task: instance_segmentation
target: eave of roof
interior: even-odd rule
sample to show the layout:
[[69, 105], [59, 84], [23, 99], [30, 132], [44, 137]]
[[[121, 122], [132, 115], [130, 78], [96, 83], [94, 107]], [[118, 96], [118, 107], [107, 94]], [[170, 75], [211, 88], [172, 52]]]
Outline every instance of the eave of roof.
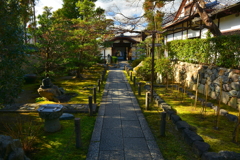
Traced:
[[[212, 17], [217, 14], [223, 12], [228, 9], [234, 8], [235, 7], [240, 6], [240, 2], [236, 2], [238, 3], [222, 8], [223, 9], [213, 10], [211, 13], [207, 14], [211, 17]], [[163, 29], [167, 29], [169, 27], [179, 24], [179, 23], [189, 19], [190, 18], [189, 14], [188, 16], [182, 17], [182, 19], [178, 19], [169, 24], [166, 24], [166, 26], [163, 26]], [[198, 13], [195, 13], [194, 16], [198, 15]]]

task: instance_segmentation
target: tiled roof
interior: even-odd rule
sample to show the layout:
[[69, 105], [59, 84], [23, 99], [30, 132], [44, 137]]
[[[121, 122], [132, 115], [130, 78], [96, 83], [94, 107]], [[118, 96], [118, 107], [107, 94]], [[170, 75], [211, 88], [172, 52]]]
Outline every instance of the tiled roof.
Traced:
[[[206, 9], [209, 9], [213, 11], [214, 10], [215, 12], [219, 10], [221, 10], [237, 3], [240, 3], [240, 0], [214, 0], [216, 1], [210, 0], [205, 0], [206, 4]], [[164, 18], [162, 23], [163, 25], [163, 26], [167, 24], [167, 25], [171, 25], [172, 24], [180, 21], [187, 18], [188, 16], [188, 15], [183, 17], [179, 17], [177, 20], [173, 21], [177, 12], [176, 12], [171, 15], [165, 17], [167, 18]]]
[[222, 35], [240, 35], [240, 29], [236, 29], [234, 30], [222, 31]]

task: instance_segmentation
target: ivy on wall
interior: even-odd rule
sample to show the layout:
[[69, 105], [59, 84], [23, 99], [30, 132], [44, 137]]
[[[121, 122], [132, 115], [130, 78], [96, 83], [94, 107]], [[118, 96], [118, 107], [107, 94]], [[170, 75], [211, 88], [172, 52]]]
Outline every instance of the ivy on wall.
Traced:
[[167, 43], [166, 48], [168, 52], [168, 54], [171, 59], [175, 59], [191, 63], [211, 64], [215, 65], [228, 68], [239, 68], [240, 66], [240, 36], [238, 35], [233, 35], [229, 36], [222, 36], [205, 39], [196, 39], [178, 40], [172, 41]]

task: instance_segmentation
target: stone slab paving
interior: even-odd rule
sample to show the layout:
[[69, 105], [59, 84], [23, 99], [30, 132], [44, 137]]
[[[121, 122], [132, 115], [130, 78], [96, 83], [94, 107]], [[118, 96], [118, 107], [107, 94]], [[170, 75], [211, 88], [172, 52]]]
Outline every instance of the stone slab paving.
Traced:
[[124, 74], [122, 71], [126, 62], [120, 62], [120, 68], [110, 70], [104, 90], [102, 102], [101, 102], [92, 137], [87, 156], [87, 160], [145, 160], [163, 160], [163, 157], [160, 151], [149, 127], [142, 113], [138, 103]]

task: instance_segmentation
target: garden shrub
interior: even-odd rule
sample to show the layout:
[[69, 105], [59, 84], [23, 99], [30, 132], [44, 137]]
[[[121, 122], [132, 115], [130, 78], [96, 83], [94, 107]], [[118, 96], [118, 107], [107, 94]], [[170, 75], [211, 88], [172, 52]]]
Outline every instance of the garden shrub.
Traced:
[[5, 104], [12, 103], [18, 96], [22, 90], [22, 88], [24, 81], [24, 72], [22, 69], [22, 67], [25, 62], [25, 58], [26, 54], [24, 52], [24, 37], [23, 28], [20, 21], [20, 6], [18, 1], [8, 0], [0, 1], [0, 18], [1, 20], [0, 27], [0, 78], [1, 76], [0, 83], [0, 104]]
[[151, 57], [147, 57], [143, 62], [143, 65], [141, 66], [136, 70], [135, 70], [138, 77], [140, 77], [144, 80], [149, 80], [151, 79], [151, 75], [152, 61]]
[[134, 60], [131, 64], [131, 65], [133, 68], [137, 66], [142, 60], [141, 59], [138, 59]]
[[168, 43], [166, 47], [168, 51], [168, 54], [171, 59], [175, 59], [191, 63], [211, 64], [215, 65], [228, 68], [239, 68], [240, 66], [240, 37], [237, 35], [232, 35], [228, 36], [222, 36], [205, 39], [197, 39], [177, 40], [169, 42]]
[[118, 59], [116, 56], [112, 56], [112, 63], [117, 63]]

